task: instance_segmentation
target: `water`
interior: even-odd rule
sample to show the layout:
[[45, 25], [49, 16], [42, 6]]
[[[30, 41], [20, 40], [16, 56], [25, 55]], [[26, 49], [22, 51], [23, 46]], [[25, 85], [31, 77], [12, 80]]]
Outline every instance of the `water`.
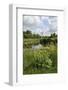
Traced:
[[32, 49], [38, 49], [42, 48], [42, 45], [40, 44], [36, 45], [32, 45]]

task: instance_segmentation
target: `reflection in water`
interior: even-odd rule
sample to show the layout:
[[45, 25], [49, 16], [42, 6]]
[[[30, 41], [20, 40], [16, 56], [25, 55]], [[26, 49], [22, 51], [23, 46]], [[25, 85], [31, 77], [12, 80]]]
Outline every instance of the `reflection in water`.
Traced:
[[42, 45], [40, 44], [36, 45], [32, 45], [32, 49], [38, 49], [42, 48]]

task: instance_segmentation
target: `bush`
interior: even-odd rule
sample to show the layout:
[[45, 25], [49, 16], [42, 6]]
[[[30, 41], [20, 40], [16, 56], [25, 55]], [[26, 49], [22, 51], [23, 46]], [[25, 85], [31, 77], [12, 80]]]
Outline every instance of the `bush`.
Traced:
[[53, 38], [47, 37], [49, 38], [44, 38], [40, 39], [40, 44], [45, 45], [52, 44], [50, 43], [57, 44], [57, 38]]

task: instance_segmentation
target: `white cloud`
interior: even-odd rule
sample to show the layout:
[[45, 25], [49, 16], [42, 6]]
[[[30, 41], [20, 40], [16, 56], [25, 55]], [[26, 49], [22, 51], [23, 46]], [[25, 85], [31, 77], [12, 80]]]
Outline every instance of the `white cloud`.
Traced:
[[33, 31], [31, 32], [33, 33], [37, 33], [41, 35], [42, 35], [43, 32], [43, 35], [48, 35], [54, 32], [57, 32], [57, 17], [53, 16], [55, 17], [51, 16], [24, 16], [23, 20], [24, 19], [23, 21], [24, 25], [24, 31], [29, 30]]

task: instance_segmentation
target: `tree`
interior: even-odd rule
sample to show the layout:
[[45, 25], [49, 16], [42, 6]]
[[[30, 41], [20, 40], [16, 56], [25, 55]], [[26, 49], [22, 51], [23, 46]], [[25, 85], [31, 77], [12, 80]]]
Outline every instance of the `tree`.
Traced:
[[56, 35], [58, 34], [54, 33], [52, 34], [51, 34], [50, 38], [53, 38], [58, 36]]
[[31, 34], [33, 33], [29, 30], [25, 30], [27, 31], [23, 31], [23, 34], [24, 38], [39, 38], [42, 37], [38, 34]]
[[27, 29], [26, 34], [32, 34], [32, 33], [29, 29], [28, 31]]
[[32, 32], [29, 30], [25, 31], [23, 31], [23, 34], [24, 38], [31, 38], [32, 36]]

